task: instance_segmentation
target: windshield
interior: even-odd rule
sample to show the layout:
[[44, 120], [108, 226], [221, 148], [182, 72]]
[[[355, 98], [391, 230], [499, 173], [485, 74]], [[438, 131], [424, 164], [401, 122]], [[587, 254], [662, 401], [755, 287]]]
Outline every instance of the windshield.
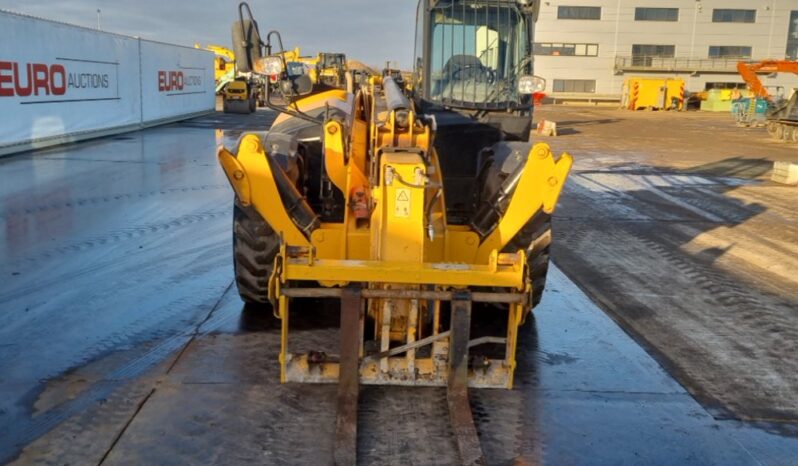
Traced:
[[480, 1], [442, 1], [431, 11], [431, 31], [430, 96], [433, 100], [454, 104], [462, 103], [491, 104], [508, 103], [517, 104], [519, 100], [515, 78], [520, 74], [525, 74], [527, 67], [527, 32], [524, 20], [514, 4]]
[[323, 68], [339, 67], [343, 66], [344, 62], [344, 56], [340, 54], [321, 54], [320, 66]]
[[288, 62], [286, 65], [286, 74], [291, 77], [295, 77], [300, 76], [307, 73], [304, 64], [300, 62]]

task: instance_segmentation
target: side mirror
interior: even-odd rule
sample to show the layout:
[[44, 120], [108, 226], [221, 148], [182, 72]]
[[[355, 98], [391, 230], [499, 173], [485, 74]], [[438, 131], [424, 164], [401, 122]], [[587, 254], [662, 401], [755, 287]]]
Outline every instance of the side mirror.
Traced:
[[261, 45], [262, 43], [257, 26], [257, 22], [249, 19], [233, 22], [231, 31], [233, 40], [233, 49], [236, 59], [236, 65], [239, 71], [244, 73], [251, 72], [254, 68], [256, 62], [263, 57], [262, 49]]
[[287, 97], [292, 95], [297, 96], [304, 96], [310, 94], [312, 91], [313, 86], [312, 81], [309, 75], [304, 74], [302, 75], [294, 76], [284, 80], [281, 83], [281, 91], [283, 96]]

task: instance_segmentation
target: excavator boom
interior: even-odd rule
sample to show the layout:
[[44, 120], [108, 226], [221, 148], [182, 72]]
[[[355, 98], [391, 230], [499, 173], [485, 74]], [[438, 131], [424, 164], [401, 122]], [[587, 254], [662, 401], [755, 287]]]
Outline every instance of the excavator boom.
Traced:
[[798, 74], [798, 62], [782, 60], [765, 60], [757, 63], [739, 62], [737, 66], [738, 71], [750, 89], [756, 96], [770, 100], [771, 97], [767, 89], [759, 78], [758, 73], [790, 72]]

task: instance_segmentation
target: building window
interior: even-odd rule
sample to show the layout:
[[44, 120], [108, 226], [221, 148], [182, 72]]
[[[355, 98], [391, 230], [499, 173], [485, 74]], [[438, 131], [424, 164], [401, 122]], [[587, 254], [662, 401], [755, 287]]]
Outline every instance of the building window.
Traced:
[[553, 79], [553, 92], [591, 93], [595, 93], [596, 85], [596, 80], [563, 79]]
[[652, 66], [653, 59], [658, 58], [673, 58], [675, 55], [675, 45], [662, 45], [640, 44], [634, 44], [632, 47], [632, 66]]
[[756, 19], [756, 10], [738, 9], [713, 9], [713, 22], [749, 23], [755, 23]]
[[752, 54], [752, 47], [748, 46], [709, 46], [709, 58], [751, 58]]
[[635, 21], [667, 21], [674, 22], [678, 21], [679, 12], [679, 8], [651, 8], [639, 7], [635, 9]]
[[589, 56], [593, 57], [598, 56], [598, 44], [586, 44], [564, 43], [534, 43], [534, 55], [559, 56]]
[[707, 82], [705, 85], [705, 90], [720, 89], [746, 89], [747, 85], [745, 83], [731, 82]]
[[790, 60], [794, 60], [798, 59], [798, 11], [791, 11], [787, 42], [786, 53], [786, 58]]
[[601, 20], [601, 7], [592, 7], [570, 6], [558, 6], [558, 19], [590, 20]]

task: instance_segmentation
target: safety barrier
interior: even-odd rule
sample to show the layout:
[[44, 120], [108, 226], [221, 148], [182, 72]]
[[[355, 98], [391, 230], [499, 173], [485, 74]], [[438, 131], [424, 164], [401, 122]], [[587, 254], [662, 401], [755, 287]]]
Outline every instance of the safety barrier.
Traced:
[[213, 53], [206, 51], [105, 32], [0, 10], [0, 98], [0, 155], [40, 148], [58, 144], [123, 132], [187, 118], [215, 110]]

